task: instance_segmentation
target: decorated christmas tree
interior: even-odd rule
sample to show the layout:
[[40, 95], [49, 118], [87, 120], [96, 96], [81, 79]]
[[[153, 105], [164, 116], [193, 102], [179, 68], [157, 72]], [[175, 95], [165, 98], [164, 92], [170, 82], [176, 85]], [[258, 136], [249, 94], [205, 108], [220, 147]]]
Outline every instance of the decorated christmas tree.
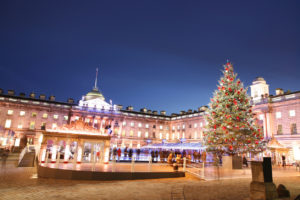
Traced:
[[256, 125], [251, 106], [250, 98], [247, 94], [247, 89], [245, 89], [242, 82], [237, 77], [237, 75], [234, 71], [231, 63], [228, 61], [224, 67], [223, 75], [219, 82], [218, 89], [214, 92], [214, 96], [211, 100], [206, 118], [208, 123], [207, 130], [204, 135], [206, 145], [209, 151], [225, 153], [232, 155], [249, 152], [259, 152], [263, 150], [265, 145], [261, 128]]

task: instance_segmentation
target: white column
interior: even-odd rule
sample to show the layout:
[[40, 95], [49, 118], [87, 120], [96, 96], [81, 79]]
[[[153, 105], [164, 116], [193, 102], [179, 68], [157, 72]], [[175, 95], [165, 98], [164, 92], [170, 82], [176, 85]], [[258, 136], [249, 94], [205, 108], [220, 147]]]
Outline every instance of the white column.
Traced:
[[109, 160], [109, 149], [110, 149], [109, 145], [109, 141], [105, 141], [104, 152], [103, 151], [104, 154], [103, 159], [105, 160], [103, 160], [105, 164], [108, 164]]
[[40, 160], [41, 163], [45, 163], [46, 157], [46, 149], [44, 146], [41, 151], [41, 155]]
[[263, 128], [264, 138], [267, 138], [267, 124], [266, 119], [266, 115], [265, 113], [264, 113], [263, 117], [264, 115], [263, 120]]
[[267, 137], [271, 137], [272, 136], [270, 122], [270, 113], [266, 113], [266, 120], [267, 124], [266, 122], [267, 128], [266, 126], [267, 130]]
[[64, 158], [64, 163], [68, 163], [70, 155], [70, 142], [68, 141], [66, 141], [66, 144]]
[[51, 159], [51, 163], [55, 163], [56, 161], [57, 150], [57, 146], [55, 143], [52, 148], [51, 154], [52, 153]]
[[77, 164], [80, 164], [82, 160], [82, 146], [78, 144], [77, 155]]

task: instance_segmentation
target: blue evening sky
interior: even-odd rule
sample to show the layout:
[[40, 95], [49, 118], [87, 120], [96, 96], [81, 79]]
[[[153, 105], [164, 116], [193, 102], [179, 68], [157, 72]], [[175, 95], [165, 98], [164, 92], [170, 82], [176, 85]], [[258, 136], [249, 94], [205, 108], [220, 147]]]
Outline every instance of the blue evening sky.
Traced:
[[118, 1], [114, 0], [106, 1], [53, 1], [27, 1], [1, 0], [0, 5], [0, 88], [5, 90], [14, 89], [17, 93], [24, 92], [28, 94], [33, 91], [39, 94], [55, 95], [58, 100], [65, 101], [69, 97], [79, 100], [82, 96], [92, 89], [95, 75], [95, 69], [100, 64], [100, 77], [99, 86], [107, 100], [112, 99], [113, 103], [133, 106], [136, 111], [143, 107], [155, 110], [166, 110], [168, 114], [207, 105], [221, 75], [222, 64], [229, 58], [233, 63], [235, 69], [243, 83], [248, 87], [256, 76], [263, 76], [270, 85], [270, 93], [274, 95], [274, 90], [279, 87], [296, 91], [300, 89], [300, 1], [296, 0], [285, 1], [281, 0], [223, 1], [181, 1], [173, 0], [169, 1], [159, 0]]

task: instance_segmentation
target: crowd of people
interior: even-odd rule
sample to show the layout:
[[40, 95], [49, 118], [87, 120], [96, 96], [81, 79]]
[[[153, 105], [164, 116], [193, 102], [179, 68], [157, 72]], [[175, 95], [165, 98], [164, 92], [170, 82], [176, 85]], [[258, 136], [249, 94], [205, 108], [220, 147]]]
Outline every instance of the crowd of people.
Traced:
[[114, 160], [118, 161], [127, 160], [132, 160], [133, 156], [134, 156], [136, 161], [148, 161], [149, 156], [151, 156], [151, 161], [154, 162], [171, 163], [178, 162], [182, 162], [183, 158], [187, 158], [186, 159], [188, 163], [194, 162], [195, 163], [199, 163], [205, 161], [206, 161], [206, 153], [205, 151], [195, 150], [184, 150], [180, 151], [178, 150], [148, 149], [134, 149], [126, 147], [122, 149], [123, 148], [116, 148], [116, 147], [111, 150], [111, 159]]

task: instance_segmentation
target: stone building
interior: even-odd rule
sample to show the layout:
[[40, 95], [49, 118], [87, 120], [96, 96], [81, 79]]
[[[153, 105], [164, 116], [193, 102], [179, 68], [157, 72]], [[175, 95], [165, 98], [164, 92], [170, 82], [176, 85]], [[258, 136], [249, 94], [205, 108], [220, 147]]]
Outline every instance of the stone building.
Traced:
[[[28, 144], [38, 144], [42, 133], [48, 130], [53, 131], [61, 130], [61, 128], [74, 122], [80, 120], [85, 124], [95, 129], [101, 134], [106, 134], [111, 136], [110, 144], [111, 148], [116, 147], [140, 148], [149, 144], [168, 143], [201, 143], [203, 138], [203, 132], [206, 123], [204, 117], [207, 106], [203, 106], [195, 110], [182, 111], [178, 114], [167, 115], [165, 111], [153, 111], [143, 108], [138, 111], [134, 110], [132, 106], [129, 106], [124, 109], [119, 105], [113, 105], [111, 101], [108, 103], [102, 93], [98, 89], [96, 80], [95, 85], [91, 91], [82, 97], [78, 104], [75, 104], [73, 99], [68, 99], [67, 102], [60, 102], [56, 101], [54, 95], [48, 98], [44, 95], [37, 96], [32, 92], [28, 97], [23, 93], [17, 95], [12, 89], [5, 93], [0, 88], [0, 145], [14, 147], [14, 149], [22, 148]], [[288, 149], [287, 153], [290, 159], [294, 159], [299, 156], [300, 136], [297, 129], [300, 125], [300, 92], [285, 92], [281, 89], [277, 89], [275, 96], [269, 95], [269, 87], [263, 78], [256, 78], [251, 86], [251, 96], [253, 99], [254, 111], [258, 119], [259, 124], [263, 127], [265, 139], [275, 138], [284, 148]], [[277, 157], [282, 156], [278, 153]], [[65, 142], [60, 145], [66, 145]]]

